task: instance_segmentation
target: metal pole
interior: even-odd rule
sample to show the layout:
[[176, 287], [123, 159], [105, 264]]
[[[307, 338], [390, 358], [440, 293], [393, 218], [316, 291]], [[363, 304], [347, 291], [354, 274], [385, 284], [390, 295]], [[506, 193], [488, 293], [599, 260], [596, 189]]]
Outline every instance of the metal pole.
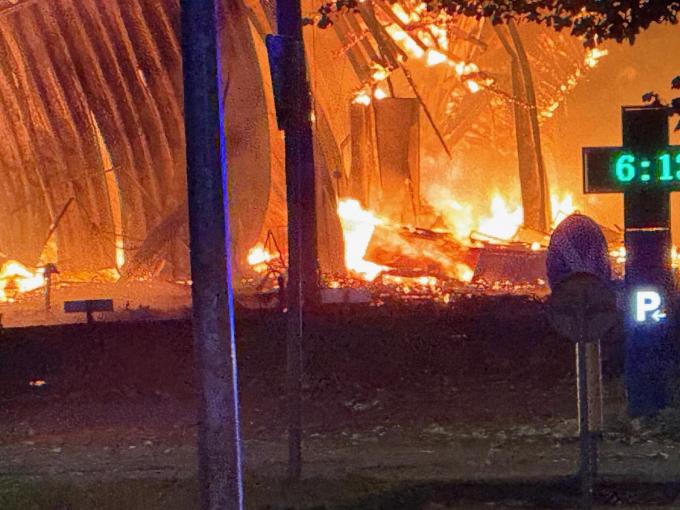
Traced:
[[44, 277], [45, 281], [45, 311], [50, 313], [51, 307], [51, 297], [52, 277], [52, 273], [48, 270], [49, 266], [46, 266]]
[[312, 128], [311, 117], [312, 113], [310, 96], [306, 73], [300, 0], [277, 0], [277, 22], [279, 35], [288, 38], [294, 53], [286, 70], [288, 114], [284, 124], [287, 198], [288, 212], [288, 249], [289, 255], [287, 297], [287, 376], [289, 453], [288, 476], [292, 481], [301, 477], [302, 408], [302, 361], [303, 313], [309, 306], [318, 303], [318, 271], [316, 235], [316, 199]]
[[578, 388], [580, 443], [580, 466], [579, 473], [581, 481], [581, 510], [591, 510], [592, 506], [593, 492], [593, 446], [589, 423], [588, 394], [588, 387], [586, 359], [586, 343], [581, 340], [576, 344], [577, 356]]
[[592, 451], [591, 460], [591, 468], [594, 478], [598, 475], [598, 443], [601, 439], [604, 428], [604, 394], [602, 376], [601, 353], [600, 340], [588, 343], [586, 347], [586, 376], [588, 383], [589, 430], [590, 429]]
[[298, 278], [300, 282], [303, 305], [315, 305], [319, 301], [318, 278], [317, 221], [313, 130], [312, 129], [312, 104], [306, 66], [300, 0], [278, 0], [276, 4], [278, 34], [291, 41], [292, 55], [290, 66], [286, 71], [289, 86], [285, 100], [289, 105], [287, 118], [283, 127], [285, 134], [285, 157], [289, 234], [289, 285], [298, 285], [291, 277]]
[[217, 39], [217, 23], [216, 0], [181, 0], [182, 45], [184, 81], [184, 102], [191, 257], [194, 341], [201, 391], [198, 443], [199, 477], [202, 510], [242, 510], [243, 502], [237, 383], [237, 370], [233, 316], [233, 300], [231, 284], [226, 152], [223, 110], [221, 102]]

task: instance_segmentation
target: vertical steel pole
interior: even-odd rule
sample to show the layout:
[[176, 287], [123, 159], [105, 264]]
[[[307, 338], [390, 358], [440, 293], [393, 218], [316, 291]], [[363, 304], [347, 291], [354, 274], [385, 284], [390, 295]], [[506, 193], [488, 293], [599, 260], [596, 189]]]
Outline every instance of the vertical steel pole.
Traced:
[[181, 0], [181, 10], [185, 123], [192, 285], [194, 343], [201, 389], [198, 447], [200, 493], [203, 510], [242, 510], [243, 503], [237, 381], [237, 372], [231, 280], [226, 154], [223, 109], [221, 102], [217, 38], [217, 0]]
[[581, 510], [591, 510], [592, 506], [594, 478], [593, 467], [593, 445], [589, 422], [588, 395], [588, 384], [586, 356], [586, 343], [581, 340], [577, 344], [578, 400], [579, 404], [580, 454], [581, 502]]
[[288, 114], [284, 124], [287, 198], [288, 212], [288, 249], [289, 253], [287, 299], [287, 384], [289, 419], [288, 427], [289, 437], [289, 456], [288, 475], [291, 480], [298, 480], [301, 474], [302, 412], [302, 399], [301, 395], [302, 373], [303, 312], [318, 301], [318, 264], [316, 234], [316, 201], [310, 90], [306, 75], [300, 0], [277, 0], [277, 26], [279, 35], [288, 39], [293, 53], [290, 63], [290, 68], [286, 70]]

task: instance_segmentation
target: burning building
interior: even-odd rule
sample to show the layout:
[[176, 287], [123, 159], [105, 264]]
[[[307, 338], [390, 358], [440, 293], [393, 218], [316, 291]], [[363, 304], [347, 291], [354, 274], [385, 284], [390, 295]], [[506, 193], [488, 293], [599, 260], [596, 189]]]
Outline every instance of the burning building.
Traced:
[[[408, 1], [393, 3], [377, 0], [360, 4], [356, 10], [327, 13], [308, 34], [307, 48], [314, 112], [319, 189], [319, 237], [331, 242], [318, 243], [335, 251], [320, 254], [321, 267], [329, 273], [345, 272], [370, 282], [380, 275], [421, 278], [447, 278], [465, 282], [474, 278], [507, 278], [538, 282], [544, 274], [542, 254], [552, 227], [576, 209], [571, 192], [550, 187], [540, 128], [552, 118], [567, 96], [607, 54], [606, 48], [586, 50], [578, 40], [538, 27], [494, 27], [482, 20], [462, 17], [454, 19], [429, 13], [422, 2]], [[492, 258], [511, 259], [513, 255], [536, 260], [536, 269], [523, 276], [502, 270], [494, 275]], [[337, 227], [329, 219], [331, 206], [337, 209], [342, 229], [344, 268], [327, 262], [337, 260]], [[271, 12], [262, 9], [260, 25], [272, 24]], [[253, 247], [253, 254], [262, 249], [261, 243]]]
[[[305, 1], [307, 66], [313, 101], [317, 226], [320, 267], [327, 285], [338, 286], [348, 278], [355, 283], [411, 278], [426, 283], [504, 277], [491, 271], [494, 257], [539, 257], [551, 228], [576, 208], [588, 211], [595, 206], [576, 195], [578, 181], [559, 168], [565, 142], [559, 123], [568, 97], [614, 53], [620, 62], [623, 50], [609, 47], [586, 50], [578, 39], [533, 25], [495, 27], [481, 19], [433, 17], [415, 0], [361, 2], [357, 11], [336, 13], [320, 28], [319, 1]], [[3, 225], [0, 229], [0, 300], [9, 301], [44, 285], [43, 268], [55, 264], [61, 281], [83, 283], [71, 294], [78, 298], [92, 283], [122, 286], [127, 282], [165, 282], [175, 301], [189, 303], [188, 287], [170, 291], [177, 282], [189, 282], [188, 237], [178, 0], [59, 0], [0, 0], [0, 152]], [[225, 0], [220, 15], [220, 42], [226, 114], [235, 284], [258, 288], [286, 271], [286, 196], [282, 134], [278, 129], [264, 38], [275, 30], [272, 0]], [[628, 73], [640, 73], [635, 63]]]

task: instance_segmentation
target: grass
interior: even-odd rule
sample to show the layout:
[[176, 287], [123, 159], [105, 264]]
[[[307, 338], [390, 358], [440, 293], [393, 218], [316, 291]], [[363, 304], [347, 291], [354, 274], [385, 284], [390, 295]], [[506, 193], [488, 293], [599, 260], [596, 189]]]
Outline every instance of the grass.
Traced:
[[[147, 479], [97, 482], [78, 482], [33, 480], [4, 477], [0, 479], [0, 509], [6, 510], [200, 510], [198, 485], [196, 479], [172, 480]], [[387, 484], [368, 479], [354, 478], [337, 481], [307, 479], [297, 484], [273, 480], [247, 478], [246, 483], [246, 494], [247, 508], [261, 510], [303, 509], [307, 510], [356, 506], [362, 499], [387, 489]]]
[[[439, 482], [411, 483], [389, 483], [368, 478], [352, 477], [341, 480], [306, 479], [297, 484], [249, 477], [246, 481], [246, 508], [256, 510], [480, 510], [492, 507], [497, 510], [550, 508], [550, 510], [575, 508], [574, 491], [569, 481], [526, 482], [477, 484]], [[63, 482], [23, 479], [0, 477], [0, 510], [199, 510], [197, 481], [193, 479], [181, 480], [146, 479], [99, 482]], [[647, 488], [642, 490], [645, 504], [616, 506], [619, 510], [677, 508], [670, 500], [662, 501]], [[596, 510], [604, 510], [614, 507], [595, 505]]]

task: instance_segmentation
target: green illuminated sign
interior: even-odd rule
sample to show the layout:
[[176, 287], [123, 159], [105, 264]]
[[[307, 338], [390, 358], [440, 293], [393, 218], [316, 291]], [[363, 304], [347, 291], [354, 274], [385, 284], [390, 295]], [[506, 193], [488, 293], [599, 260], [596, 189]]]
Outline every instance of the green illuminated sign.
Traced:
[[652, 154], [637, 154], [623, 148], [605, 147], [583, 149], [584, 169], [584, 193], [593, 193], [622, 192], [628, 189], [663, 189], [669, 191], [680, 191], [680, 147], [672, 146]]
[[637, 157], [632, 153], [622, 152], [613, 158], [611, 172], [612, 170], [616, 180], [622, 183], [641, 182], [641, 183], [656, 182], [667, 182], [675, 180], [680, 180], [680, 153], [672, 153], [668, 151], [661, 151], [654, 158]]

